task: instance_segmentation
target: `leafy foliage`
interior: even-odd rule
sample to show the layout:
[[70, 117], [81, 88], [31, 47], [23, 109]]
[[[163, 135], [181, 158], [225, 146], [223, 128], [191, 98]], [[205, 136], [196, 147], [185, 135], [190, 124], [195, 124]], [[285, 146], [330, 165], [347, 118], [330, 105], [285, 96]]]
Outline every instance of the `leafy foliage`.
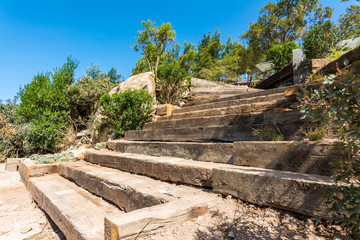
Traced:
[[15, 116], [19, 105], [16, 104], [17, 99], [16, 98], [13, 100], [7, 100], [7, 103], [5, 104], [0, 103], [0, 162], [5, 161], [9, 157], [16, 157], [21, 156], [26, 153], [26, 140], [25, 138], [27, 130], [29, 126]]
[[261, 10], [256, 23], [252, 23], [247, 31], [242, 36], [244, 40], [246, 40], [250, 47], [256, 50], [257, 54], [265, 54], [273, 46], [277, 44], [284, 44], [288, 42], [298, 40], [303, 34], [309, 22], [311, 22], [317, 25], [322, 23], [326, 19], [331, 18], [333, 9], [328, 7], [324, 8], [320, 5], [318, 0], [314, 1], [306, 0], [282, 0], [280, 1], [267, 3]]
[[304, 116], [302, 117], [309, 117], [327, 126], [331, 125], [336, 127], [338, 136], [342, 143], [335, 148], [335, 151], [342, 153], [344, 157], [331, 165], [334, 167], [333, 174], [336, 184], [329, 189], [328, 194], [328, 204], [338, 213], [337, 217], [337, 221], [343, 225], [355, 239], [360, 239], [360, 161], [359, 157], [360, 135], [360, 118], [359, 114], [360, 98], [360, 62], [355, 62], [347, 72], [342, 72], [335, 78], [332, 76], [323, 82], [323, 86], [317, 90], [308, 90], [305, 88], [298, 94], [298, 98], [301, 102], [300, 109]]
[[84, 128], [88, 127], [91, 118], [97, 110], [97, 102], [101, 96], [110, 91], [114, 87], [116, 86], [116, 78], [120, 76], [116, 74], [116, 70], [113, 68], [109, 71], [111, 75], [103, 73], [98, 66], [93, 64], [90, 68], [86, 70], [87, 74], [74, 84], [67, 86], [65, 92], [68, 104], [68, 108], [70, 111], [70, 117], [73, 124], [76, 130], [80, 130]]
[[155, 23], [149, 20], [146, 22], [142, 20], [142, 25], [144, 26], [144, 30], [138, 32], [137, 40], [137, 44], [133, 45], [132, 48], [136, 51], [141, 51], [146, 62], [149, 68], [152, 72], [156, 73], [160, 62], [161, 57], [164, 53], [167, 47], [175, 38], [175, 32], [172, 28], [171, 23], [165, 23], [157, 27], [156, 28]]
[[51, 152], [56, 150], [59, 144], [63, 139], [65, 131], [68, 127], [69, 113], [65, 91], [67, 87], [74, 82], [74, 72], [78, 64], [78, 62], [70, 57], [68, 57], [67, 61], [61, 68], [55, 68], [53, 73], [40, 73], [34, 77], [33, 81], [22, 89], [19, 94], [21, 102], [17, 111], [18, 116], [30, 124], [26, 134], [26, 141], [30, 150], [36, 152]]
[[308, 59], [323, 58], [328, 57], [331, 53], [333, 48], [335, 48], [339, 40], [339, 31], [337, 27], [333, 25], [331, 21], [328, 21], [320, 25], [315, 26], [308, 31], [307, 35], [303, 39], [303, 47], [305, 55]]
[[360, 6], [352, 5], [350, 7], [346, 9], [346, 13], [340, 15], [339, 24], [341, 35], [342, 35], [342, 39], [354, 38], [355, 37], [360, 37]]
[[267, 54], [269, 58], [269, 59], [273, 61], [274, 68], [275, 72], [280, 70], [287, 65], [292, 61], [293, 55], [292, 50], [295, 49], [300, 48], [300, 46], [294, 42], [289, 42], [285, 44], [283, 44], [275, 45], [269, 49]]
[[190, 75], [183, 69], [174, 65], [170, 64], [162, 65], [158, 68], [157, 75], [157, 81], [156, 85], [159, 92], [160, 93], [157, 99], [160, 103], [178, 104], [180, 100], [183, 96], [185, 92], [189, 90], [191, 84], [190, 79]]
[[136, 90], [127, 90], [122, 93], [117, 93], [112, 95], [106, 94], [100, 98], [99, 103], [102, 108], [102, 114], [110, 126], [112, 131], [120, 136], [124, 135], [126, 131], [133, 130], [140, 130], [143, 124], [151, 120], [150, 114], [152, 110], [152, 99], [150, 95], [144, 90], [140, 91]]

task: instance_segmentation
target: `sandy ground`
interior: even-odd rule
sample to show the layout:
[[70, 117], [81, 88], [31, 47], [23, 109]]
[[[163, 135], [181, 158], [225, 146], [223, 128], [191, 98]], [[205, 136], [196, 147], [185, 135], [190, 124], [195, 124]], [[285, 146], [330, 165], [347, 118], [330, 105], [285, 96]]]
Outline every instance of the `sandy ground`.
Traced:
[[[144, 240], [169, 240], [180, 239], [189, 240], [193, 239], [210, 240], [236, 239], [243, 240], [255, 239], [264, 240], [276, 239], [280, 240], [301, 239], [317, 240], [334, 239], [334, 233], [330, 228], [334, 227], [341, 231], [340, 226], [325, 226], [320, 224], [316, 226], [310, 218], [269, 207], [261, 207], [242, 202], [239, 200], [229, 198], [219, 198], [216, 206], [206, 214], [195, 219], [157, 231], [151, 235], [138, 238]], [[340, 239], [351, 239], [343, 235]]]
[[57, 228], [36, 205], [32, 200], [29, 194], [21, 180], [18, 172], [5, 171], [5, 164], [1, 163], [0, 166], [0, 240], [19, 240], [23, 239], [30, 240], [56, 240], [65, 239], [62, 234]]

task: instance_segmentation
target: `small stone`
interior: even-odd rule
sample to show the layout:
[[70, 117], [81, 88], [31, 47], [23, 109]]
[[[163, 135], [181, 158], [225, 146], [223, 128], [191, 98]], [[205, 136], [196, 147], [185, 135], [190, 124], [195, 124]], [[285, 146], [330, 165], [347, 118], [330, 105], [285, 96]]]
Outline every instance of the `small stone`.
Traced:
[[228, 237], [233, 238], [235, 238], [235, 235], [233, 231], [231, 231], [228, 233]]
[[226, 196], [226, 199], [232, 199], [232, 197], [233, 196], [230, 195]]
[[196, 219], [200, 221], [203, 220], [204, 217], [202, 216], [200, 216]]
[[21, 233], [24, 234], [30, 232], [32, 229], [32, 227], [25, 227], [21, 229]]

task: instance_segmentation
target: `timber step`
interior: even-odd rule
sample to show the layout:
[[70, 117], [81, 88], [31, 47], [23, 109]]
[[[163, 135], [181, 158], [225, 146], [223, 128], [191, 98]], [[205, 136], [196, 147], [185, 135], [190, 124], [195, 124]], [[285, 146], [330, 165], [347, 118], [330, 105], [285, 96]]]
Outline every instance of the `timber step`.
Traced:
[[295, 173], [291, 172], [239, 166], [217, 163], [206, 163], [202, 162], [169, 157], [154, 157], [146, 155], [136, 154], [120, 153], [108, 151], [93, 151], [86, 153], [85, 160], [101, 166], [113, 168], [135, 174], [140, 174], [164, 181], [172, 182], [183, 184], [212, 188], [214, 192], [220, 193], [225, 195], [230, 194], [242, 200], [256, 204], [276, 207], [296, 212], [307, 215], [318, 215], [324, 218], [331, 217], [333, 213], [329, 211], [323, 203], [324, 200], [322, 194], [326, 189], [334, 183], [330, 177], [308, 174]]
[[301, 115], [298, 111], [294, 110], [286, 110], [288, 111], [271, 112], [273, 111], [260, 112], [256, 112], [240, 114], [234, 114], [202, 117], [199, 117], [180, 119], [149, 122], [143, 126], [143, 130], [151, 130], [167, 128], [183, 128], [206, 127], [236, 126], [252, 125], [259, 124], [267, 124], [272, 125], [275, 123], [289, 123], [299, 121], [301, 117]]
[[335, 161], [341, 157], [332, 152], [333, 142], [323, 141], [310, 142], [306, 141], [246, 141], [230, 143], [213, 143], [179, 142], [164, 142], [113, 140], [107, 143], [108, 149], [115, 151], [124, 153], [143, 154], [158, 157], [164, 156], [182, 158], [197, 161], [232, 164], [239, 166], [244, 166], [287, 171], [302, 173], [315, 174], [327, 176], [331, 176], [331, 166], [328, 164]]
[[160, 156], [179, 157], [177, 158], [191, 159], [197, 161], [209, 162], [226, 163], [233, 163], [233, 143], [214, 143], [208, 142], [204, 143], [190, 142], [173, 142], [139, 141], [114, 140], [107, 142], [107, 148], [113, 151], [125, 153], [141, 154], [160, 157]]
[[259, 102], [247, 104], [216, 108], [207, 109], [174, 114], [169, 116], [160, 117], [157, 121], [162, 121], [171, 120], [191, 118], [200, 117], [214, 116], [232, 114], [241, 114], [253, 112], [261, 112], [274, 110], [279, 111], [278, 109], [285, 108], [289, 108], [293, 103], [295, 99], [291, 98], [282, 97], [282, 98], [265, 102]]
[[[176, 142], [180, 141], [183, 142], [187, 141], [191, 142], [212, 141], [232, 142], [237, 141], [255, 141], [260, 140], [259, 136], [253, 133], [254, 129], [263, 129], [269, 124], [255, 124], [253, 125], [226, 126], [216, 127], [201, 127], [167, 128], [148, 130], [139, 130], [129, 131], [125, 133], [125, 140], [132, 141], [165, 141]], [[302, 136], [303, 134], [301, 130], [304, 124], [303, 119], [289, 123], [282, 123], [276, 124], [283, 136], [285, 140], [293, 140]]]
[[196, 111], [208, 109], [219, 108], [226, 107], [235, 106], [260, 102], [267, 102], [272, 100], [276, 100], [286, 98], [283, 93], [275, 93], [277, 94], [273, 94], [266, 96], [260, 96], [249, 98], [230, 100], [226, 100], [213, 103], [209, 103], [200, 105], [189, 106], [173, 110], [173, 114], [183, 113], [192, 111]]
[[118, 170], [115, 168], [110, 168], [93, 164], [88, 162], [80, 161], [81, 162], [61, 163], [59, 167], [59, 175], [74, 182], [79, 186], [113, 203], [125, 211], [128, 212], [143, 208], [150, 207], [161, 204], [180, 199], [185, 200], [190, 200], [198, 202], [206, 199], [210, 199], [217, 196], [202, 190], [191, 187], [171, 184], [157, 180], [144, 176], [136, 175]]
[[269, 96], [269, 95], [282, 93], [283, 95], [287, 91], [298, 88], [300, 86], [287, 86], [289, 87], [284, 87], [276, 88], [260, 91], [246, 92], [246, 93], [230, 96], [216, 99], [212, 99], [192, 102], [190, 101], [185, 104], [185, 107], [196, 105], [200, 105], [225, 101], [237, 100], [242, 99], [258, 97], [263, 96]]
[[[33, 198], [37, 203], [50, 217], [68, 239], [84, 239], [88, 240], [109, 239], [133, 239], [138, 236], [142, 236], [160, 228], [179, 223], [203, 215], [212, 207], [219, 196], [208, 191], [188, 186], [180, 186], [160, 181], [144, 176], [135, 175], [117, 170], [104, 167], [81, 161], [77, 162], [63, 163], [59, 164], [59, 174], [45, 175], [29, 178], [27, 187]], [[149, 221], [149, 219], [156, 219], [156, 221]]]
[[104, 216], [113, 214], [120, 215], [125, 213], [98, 197], [95, 196], [71, 182], [55, 174], [31, 178], [28, 183], [28, 189], [32, 196], [39, 206], [41, 208], [46, 212], [68, 239], [87, 239], [96, 240], [104, 238]]

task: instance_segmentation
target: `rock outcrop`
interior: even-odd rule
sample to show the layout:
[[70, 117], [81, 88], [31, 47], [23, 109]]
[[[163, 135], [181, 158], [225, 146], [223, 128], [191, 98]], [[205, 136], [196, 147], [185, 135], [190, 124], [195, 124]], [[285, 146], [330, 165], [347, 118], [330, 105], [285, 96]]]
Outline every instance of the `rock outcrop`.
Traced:
[[155, 83], [155, 76], [153, 72], [147, 72], [132, 76], [125, 81], [122, 82], [110, 91], [109, 94], [111, 95], [115, 93], [120, 93], [125, 91], [126, 90], [131, 89], [142, 90], [146, 90], [154, 99], [155, 97], [156, 86]]

